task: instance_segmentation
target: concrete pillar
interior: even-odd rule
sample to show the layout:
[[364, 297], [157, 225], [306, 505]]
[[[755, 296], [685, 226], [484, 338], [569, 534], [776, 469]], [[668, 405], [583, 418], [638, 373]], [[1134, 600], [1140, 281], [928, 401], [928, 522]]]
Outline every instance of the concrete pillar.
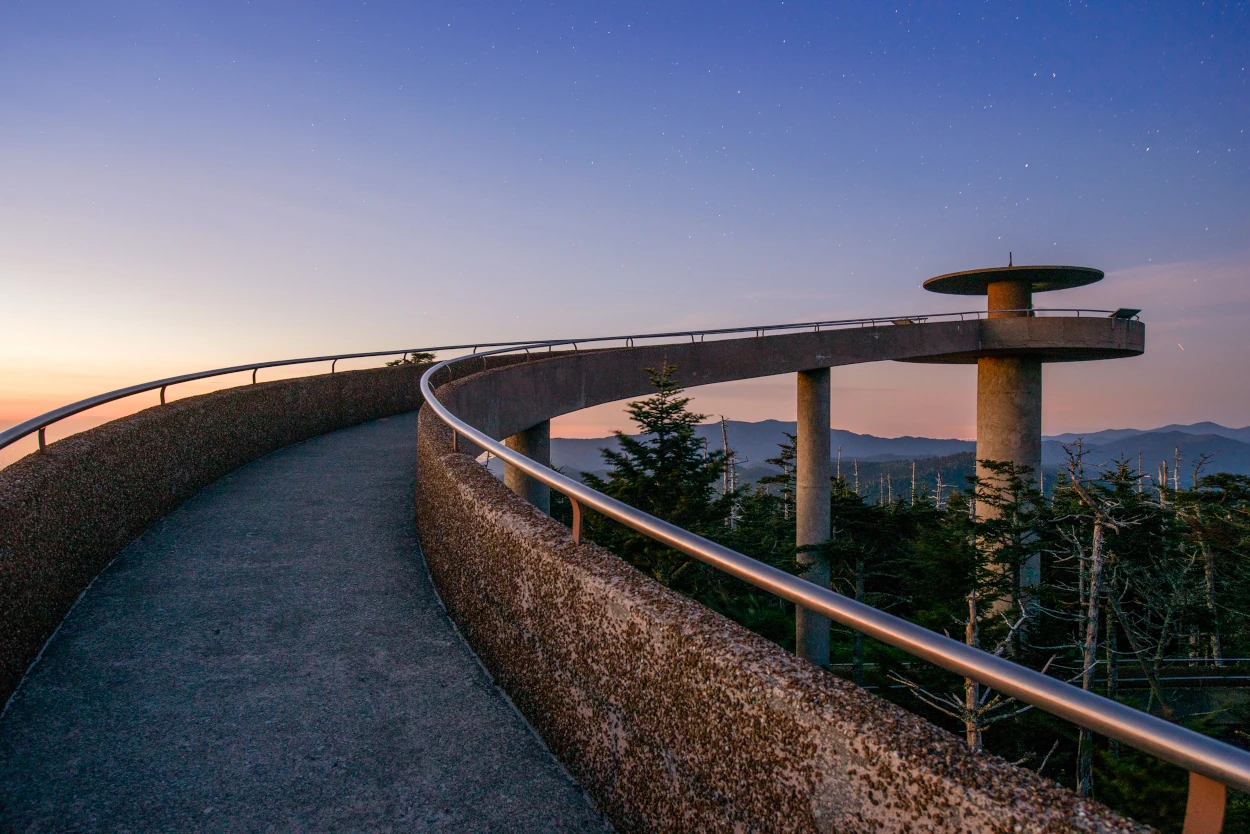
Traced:
[[[545, 466], [550, 466], [550, 421], [544, 421], [505, 439], [505, 443], [508, 447]], [[520, 470], [505, 463], [504, 481], [506, 486], [519, 496], [532, 504], [544, 513], [550, 515], [550, 487], [528, 476]]]
[[[1042, 365], [1036, 358], [1003, 356], [978, 358], [977, 425], [976, 457], [978, 461], [977, 475], [989, 479], [992, 475], [979, 464], [980, 460], [1006, 461], [1033, 468], [1035, 479], [1041, 472], [1041, 447]], [[1021, 566], [1021, 587], [1031, 587], [1040, 583], [1040, 556]], [[977, 506], [978, 515], [985, 518], [990, 509]]]
[[1026, 311], [1032, 309], [1031, 295], [1033, 290], [1028, 282], [1010, 280], [991, 283], [987, 285], [989, 318], [1010, 317], [1021, 317], [1029, 315]]
[[[798, 372], [796, 487], [796, 545], [820, 543], [830, 538], [831, 465], [830, 444], [831, 406], [830, 369], [824, 368]], [[796, 612], [796, 651], [799, 656], [819, 665], [828, 665], [830, 648], [830, 621], [826, 617], [798, 608]], [[804, 577], [826, 589], [830, 583], [830, 568], [827, 558], [810, 552], [801, 552], [797, 559], [807, 567]]]

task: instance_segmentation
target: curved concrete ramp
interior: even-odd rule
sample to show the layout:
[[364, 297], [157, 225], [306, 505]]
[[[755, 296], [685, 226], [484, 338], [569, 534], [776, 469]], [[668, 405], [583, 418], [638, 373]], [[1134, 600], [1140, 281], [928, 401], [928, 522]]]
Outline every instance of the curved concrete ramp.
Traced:
[[0, 718], [0, 830], [247, 830], [604, 831], [607, 825], [483, 672], [438, 605], [419, 554], [412, 519], [416, 414], [358, 426], [278, 451], [227, 476], [195, 496], [128, 547], [76, 605]]

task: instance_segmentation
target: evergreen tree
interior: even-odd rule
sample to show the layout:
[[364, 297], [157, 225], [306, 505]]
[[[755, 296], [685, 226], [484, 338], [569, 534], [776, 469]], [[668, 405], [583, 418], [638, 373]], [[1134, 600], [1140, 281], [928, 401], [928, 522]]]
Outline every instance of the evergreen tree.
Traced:
[[[755, 488], [738, 496], [737, 523], [724, 542], [727, 546], [758, 560], [791, 573], [801, 573], [801, 568], [796, 558], [796, 526], [793, 508], [793, 470], [791, 466], [789, 477], [785, 474], [763, 478]], [[743, 582], [732, 580], [720, 586], [720, 597], [710, 605], [745, 626], [792, 651], [795, 644], [795, 617], [793, 605]], [[793, 445], [788, 449], [793, 460]]]
[[402, 358], [386, 362], [385, 365], [389, 367], [416, 364], [422, 364], [432, 362], [435, 358], [435, 354], [430, 352], [413, 352], [404, 355]]
[[1227, 646], [1246, 646], [1250, 619], [1244, 612], [1250, 611], [1250, 476], [1218, 473], [1199, 479], [1192, 489], [1173, 495], [1174, 503], [1188, 549], [1199, 557], [1202, 576], [1201, 614], [1194, 618], [1207, 638], [1199, 648], [1217, 665], [1223, 665]]
[[[908, 598], [904, 583], [900, 581], [910, 554], [909, 543], [915, 536], [922, 511], [919, 505], [899, 499], [891, 504], [869, 503], [851, 489], [844, 478], [834, 477], [831, 491], [831, 539], [819, 547], [829, 559], [833, 589], [860, 602], [897, 613], [907, 608]], [[864, 685], [866, 641], [862, 632], [836, 630], [848, 637], [852, 680]]]
[[[668, 364], [658, 370], [647, 368], [657, 393], [626, 408], [642, 435], [639, 440], [618, 431], [619, 451], [602, 450], [601, 455], [611, 468], [605, 479], [589, 474], [583, 478], [588, 485], [623, 502], [699, 535], [715, 540], [725, 537], [734, 495], [721, 495], [715, 488], [725, 469], [725, 452], [708, 452], [694, 429], [707, 416], [688, 411], [689, 399], [673, 376], [677, 368]], [[595, 514], [587, 514], [586, 531], [589, 536], [662, 584], [695, 594], [704, 591], [715, 575], [695, 560]]]

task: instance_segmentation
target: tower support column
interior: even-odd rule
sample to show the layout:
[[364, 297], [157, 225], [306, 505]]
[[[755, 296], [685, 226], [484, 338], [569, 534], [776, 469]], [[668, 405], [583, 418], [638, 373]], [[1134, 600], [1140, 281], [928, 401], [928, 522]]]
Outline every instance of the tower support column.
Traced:
[[[980, 464], [982, 460], [1002, 461], [1032, 468], [1034, 484], [1041, 474], [1042, 403], [1042, 368], [1040, 360], [1018, 356], [996, 356], [978, 358], [976, 470], [978, 476], [989, 481], [994, 476]], [[1023, 589], [1040, 584], [1040, 556], [1036, 555], [1020, 568], [1020, 585]], [[993, 509], [977, 505], [977, 515], [984, 518]]]
[[[799, 372], [797, 390], [796, 519], [796, 544], [800, 546], [822, 543], [831, 537], [831, 466], [830, 443], [831, 408], [830, 369], [822, 368]], [[796, 611], [796, 651], [798, 656], [825, 667], [830, 661], [830, 622], [828, 618], [798, 607]], [[810, 551], [798, 553], [798, 561], [807, 568], [803, 577], [827, 589], [830, 583], [830, 569], [827, 557]]]
[[[988, 481], [992, 475], [979, 463], [983, 459], [1031, 467], [1037, 484], [1041, 484], [1041, 430], [1042, 366], [1038, 356], [988, 354], [978, 358], [976, 474]], [[954, 272], [932, 278], [923, 283], [926, 290], [946, 294], [987, 296], [987, 319], [1029, 318], [1036, 314], [1032, 305], [1034, 293], [1074, 288], [1097, 282], [1104, 277], [1103, 271], [1087, 267], [1049, 265], [1037, 266], [1014, 266], [1009, 252], [1009, 266]], [[1018, 587], [1014, 591], [1022, 603], [1031, 595], [1023, 590], [1041, 584], [1040, 555], [1020, 566]], [[978, 504], [977, 516], [989, 519], [996, 509]], [[1047, 361], [1056, 361], [1064, 346], [1053, 345]], [[1007, 322], [984, 322], [989, 330], [1006, 326]], [[1026, 327], [1008, 326], [1008, 330], [1030, 330]], [[1066, 359], [1093, 358], [1069, 355]], [[1010, 598], [999, 602], [1009, 606]]]
[[[545, 466], [550, 466], [550, 420], [540, 423], [506, 438], [504, 442], [508, 447]], [[550, 515], [550, 487], [530, 477], [519, 469], [505, 462], [504, 481], [505, 485], [520, 497], [531, 503], [544, 513]]]

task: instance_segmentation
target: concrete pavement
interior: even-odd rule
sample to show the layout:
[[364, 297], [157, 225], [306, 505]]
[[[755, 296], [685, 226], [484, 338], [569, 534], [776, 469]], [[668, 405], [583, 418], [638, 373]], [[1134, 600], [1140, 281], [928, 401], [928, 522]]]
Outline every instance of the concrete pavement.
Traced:
[[278, 451], [227, 476], [188, 501], [129, 546], [82, 597], [16, 693], [0, 721], [0, 830], [231, 830], [604, 831], [608, 826], [486, 675], [440, 609], [422, 563], [413, 524], [415, 413], [350, 428]]

